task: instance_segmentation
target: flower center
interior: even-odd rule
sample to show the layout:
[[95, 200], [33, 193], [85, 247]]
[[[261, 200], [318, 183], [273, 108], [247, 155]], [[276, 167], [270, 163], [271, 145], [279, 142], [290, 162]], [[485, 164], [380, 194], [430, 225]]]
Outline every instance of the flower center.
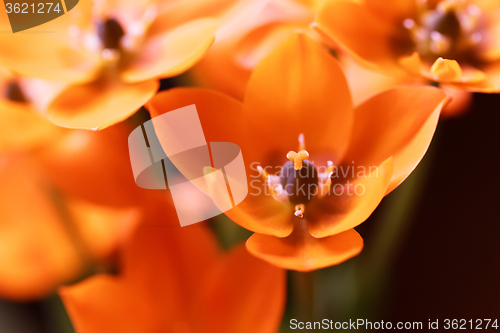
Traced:
[[11, 82], [7, 87], [6, 91], [5, 92], [5, 97], [10, 100], [13, 101], [25, 103], [27, 102], [27, 100], [20, 86], [15, 82]]
[[266, 181], [272, 195], [275, 200], [285, 202], [289, 202], [294, 208], [294, 215], [301, 218], [304, 216], [306, 206], [316, 195], [320, 198], [329, 193], [331, 184], [331, 178], [334, 168], [333, 164], [330, 160], [323, 173], [318, 171], [313, 162], [308, 160], [309, 154], [305, 149], [305, 144], [304, 137], [301, 133], [299, 136], [299, 148], [298, 153], [294, 151], [287, 152], [286, 158], [290, 160], [283, 165], [278, 175], [270, 175], [260, 166], [257, 167], [261, 175]]
[[456, 59], [468, 57], [475, 47], [482, 39], [482, 35], [478, 28], [478, 23], [482, 14], [479, 8], [462, 0], [446, 0], [438, 3], [435, 8], [429, 8], [427, 2], [418, 1], [419, 7], [419, 14], [416, 22], [414, 19], [409, 18], [403, 21], [403, 25], [408, 31], [417, 51], [421, 56], [430, 58], [431, 61], [438, 57]]
[[116, 50], [120, 49], [120, 40], [125, 34], [124, 30], [120, 24], [115, 18], [109, 18], [105, 20], [98, 22], [97, 27], [97, 33], [102, 43], [104, 49], [111, 49]]
[[300, 161], [300, 168], [298, 169], [293, 165], [297, 163], [290, 161], [286, 162], [283, 166], [280, 177], [280, 183], [282, 187], [287, 194], [289, 200], [293, 205], [306, 204], [311, 200], [313, 196], [317, 195], [319, 191], [319, 180], [318, 173], [313, 163], [307, 160]]

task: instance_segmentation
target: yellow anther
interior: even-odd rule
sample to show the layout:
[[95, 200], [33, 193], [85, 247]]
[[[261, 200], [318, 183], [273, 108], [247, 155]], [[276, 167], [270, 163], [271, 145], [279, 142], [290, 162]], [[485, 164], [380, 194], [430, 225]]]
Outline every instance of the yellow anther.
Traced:
[[294, 162], [294, 166], [295, 170], [299, 170], [301, 169], [303, 165], [303, 161], [307, 159], [309, 157], [309, 153], [304, 150], [302, 150], [297, 153], [293, 151], [288, 152], [286, 156], [289, 160]]
[[299, 204], [295, 206], [295, 211], [294, 215], [298, 217], [303, 218], [303, 213], [304, 215], [305, 208], [304, 204]]
[[295, 152], [293, 151], [289, 151], [291, 152], [288, 152], [286, 156], [290, 161], [294, 161], [294, 159], [299, 155]]

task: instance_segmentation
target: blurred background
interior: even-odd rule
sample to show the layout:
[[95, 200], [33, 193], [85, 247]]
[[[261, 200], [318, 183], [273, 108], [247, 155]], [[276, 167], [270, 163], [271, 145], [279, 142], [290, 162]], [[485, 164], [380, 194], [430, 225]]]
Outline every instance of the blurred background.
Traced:
[[[475, 94], [471, 110], [460, 117], [441, 120], [428, 154], [406, 181], [385, 199], [368, 221], [356, 228], [365, 240], [365, 248], [361, 255], [340, 265], [310, 273], [289, 272], [289, 299], [281, 332], [289, 332], [289, 318], [303, 320], [320, 320], [326, 318], [337, 321], [361, 318], [376, 321], [421, 321], [425, 323], [430, 319], [465, 319], [498, 318], [500, 311], [500, 236], [499, 199], [500, 181], [498, 147], [500, 143], [500, 95]], [[72, 329], [58, 296], [32, 303], [14, 303], [0, 300], [0, 333], [70, 333]], [[245, 240], [249, 233], [222, 217], [212, 223], [224, 247]], [[170, 85], [164, 81], [163, 89]]]

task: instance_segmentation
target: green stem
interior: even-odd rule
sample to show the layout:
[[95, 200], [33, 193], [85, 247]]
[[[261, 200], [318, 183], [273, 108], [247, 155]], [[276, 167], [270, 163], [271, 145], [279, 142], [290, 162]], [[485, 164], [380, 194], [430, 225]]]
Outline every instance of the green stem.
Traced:
[[294, 305], [292, 313], [294, 318], [300, 321], [313, 321], [315, 317], [315, 271], [304, 273], [302, 272], [290, 271], [289, 274], [292, 291], [291, 299]]

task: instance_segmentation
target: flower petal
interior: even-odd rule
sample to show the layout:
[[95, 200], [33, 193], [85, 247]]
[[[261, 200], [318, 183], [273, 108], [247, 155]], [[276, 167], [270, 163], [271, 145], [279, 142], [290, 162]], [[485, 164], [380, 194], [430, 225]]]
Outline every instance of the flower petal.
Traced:
[[0, 99], [0, 152], [39, 147], [53, 139], [61, 132], [61, 129], [51, 123], [41, 116], [26, 103], [13, 102], [8, 100]]
[[[393, 170], [393, 162], [392, 157], [390, 157], [380, 165], [363, 171], [363, 175], [359, 174], [353, 181], [340, 187], [340, 185], [335, 185], [335, 178], [333, 178], [333, 185], [332, 192], [327, 196], [319, 200], [306, 211], [308, 221], [307, 228], [310, 234], [319, 238], [337, 234], [356, 227], [367, 219], [377, 207], [386, 194], [389, 185], [391, 181]], [[356, 170], [357, 174], [362, 170]]]
[[72, 198], [66, 198], [65, 202], [69, 215], [70, 215], [81, 238], [85, 243], [90, 255], [95, 259], [103, 261], [110, 258], [114, 254], [118, 247], [122, 246], [124, 242], [128, 240], [135, 230], [138, 224], [140, 215], [137, 208], [116, 208], [94, 204]]
[[300, 226], [296, 226], [293, 233], [289, 237], [281, 238], [256, 233], [249, 238], [246, 244], [248, 250], [257, 257], [283, 268], [300, 271], [309, 271], [339, 264], [355, 256], [360, 253], [363, 247], [363, 241], [360, 235], [353, 229], [332, 236], [321, 238], [315, 238], [309, 234], [306, 227], [307, 220], [300, 220]]
[[388, 192], [391, 191], [411, 173], [425, 153], [433, 136], [441, 110], [449, 100], [445, 93], [438, 89], [431, 87], [412, 87], [408, 86], [389, 90], [371, 98], [356, 108], [354, 131], [350, 148], [344, 160], [345, 165], [363, 166], [367, 168], [379, 165], [391, 155], [394, 159], [394, 171]]
[[254, 257], [242, 245], [233, 249], [213, 270], [205, 279], [201, 293], [200, 310], [197, 318], [203, 325], [199, 331], [214, 333], [252, 333], [256, 332], [263, 333], [273, 333], [278, 330], [284, 310], [286, 290], [285, 286], [286, 276], [285, 271]]
[[[95, 275], [73, 286], [59, 288], [59, 293], [73, 325], [76, 331], [82, 333], [98, 332], [101, 330], [108, 332], [127, 332], [128, 330], [139, 331], [155, 331], [157, 325], [154, 319], [154, 311], [150, 311], [147, 306], [136, 306], [139, 304], [146, 304], [139, 293], [132, 290], [128, 286], [123, 279], [108, 275]], [[129, 312], [131, 308], [135, 308], [133, 315]]]
[[0, 295], [4, 298], [19, 300], [31, 300], [43, 297], [53, 292], [58, 285], [74, 277], [82, 268], [82, 263], [70, 240], [62, 219], [55, 204], [46, 190], [44, 179], [34, 167], [34, 161], [21, 156], [10, 156], [4, 155], [0, 160], [0, 181], [1, 185], [0, 198], [0, 262]]
[[417, 12], [417, 8], [416, 1], [412, 0], [365, 0], [366, 3], [370, 10], [388, 19], [401, 22], [403, 20], [407, 18], [412, 18]]
[[411, 55], [407, 56], [402, 56], [398, 58], [398, 63], [406, 70], [411, 74], [419, 75], [422, 71], [422, 63], [421, 58], [419, 53], [415, 51]]
[[[166, 228], [141, 226], [135, 235], [133, 240], [126, 245], [123, 254], [123, 267], [118, 278], [103, 274], [86, 280], [74, 286], [61, 288], [60, 293], [74, 325], [79, 332], [95, 332], [104, 329], [110, 332], [141, 331], [155, 332], [166, 331], [175, 331], [174, 328], [183, 325], [191, 325], [191, 318], [196, 315], [192, 313], [193, 305], [196, 304], [203, 279], [211, 268], [217, 263], [218, 251], [216, 242], [211, 232], [206, 228], [195, 226], [180, 228]], [[174, 211], [170, 210], [168, 215], [175, 215]]]
[[405, 45], [404, 39], [399, 36], [397, 26], [370, 11], [369, 6], [351, 1], [337, 0], [326, 2], [319, 11], [315, 22], [313, 26], [321, 35], [332, 39], [359, 61], [367, 66], [376, 68], [380, 67], [390, 71], [401, 72], [396, 62], [395, 44], [404, 49]]
[[132, 59], [128, 65], [123, 71], [121, 76], [125, 82], [137, 82], [151, 79], [172, 77], [181, 74], [190, 68], [203, 57], [212, 44], [215, 38], [214, 35], [217, 25], [217, 21], [209, 18], [205, 18], [192, 21], [182, 25], [172, 30], [162, 32], [148, 38], [138, 54]]
[[327, 157], [323, 155], [324, 163], [328, 159], [340, 161], [349, 143], [353, 116], [352, 100], [345, 77], [336, 59], [304, 33], [295, 33], [261, 61], [252, 74], [246, 91], [245, 100], [244, 120], [251, 132], [254, 147], [259, 147], [249, 156], [252, 162], [259, 162], [274, 166], [283, 165], [285, 153], [298, 147], [298, 135], [305, 134], [306, 148], [316, 163], [320, 162], [322, 153], [329, 153]]
[[62, 92], [53, 101], [49, 106], [47, 112], [48, 118], [54, 123], [63, 127], [96, 130], [100, 130], [124, 120], [134, 113], [150, 99], [154, 96], [159, 87], [159, 81], [153, 80], [130, 84], [121, 82], [111, 77], [101, 77], [100, 79], [87, 84], [71, 86]]
[[[242, 116], [242, 107], [241, 103], [217, 92], [198, 88], [176, 88], [157, 94], [146, 106], [153, 118], [170, 111], [193, 104], [196, 106], [205, 136], [206, 142], [231, 142], [236, 144], [240, 147], [245, 164], [248, 183], [251, 187], [247, 196], [240, 204], [226, 213], [234, 222], [250, 230], [282, 237], [288, 236], [292, 232], [293, 226], [288, 217], [294, 215], [290, 212], [284, 212], [284, 205], [278, 202], [268, 195], [264, 195], [265, 187], [255, 165], [251, 163], [250, 157], [255, 148], [252, 136], [246, 133], [245, 121]], [[157, 133], [160, 143], [167, 143], [169, 138], [163, 136], [161, 130], [157, 129]], [[184, 169], [181, 165], [177, 165], [180, 170]]]
[[157, 191], [146, 190], [139, 187], [135, 184], [134, 177], [131, 169], [127, 141], [128, 136], [132, 130], [125, 124], [120, 124], [102, 131], [94, 132], [79, 130], [69, 131], [57, 141], [41, 150], [38, 156], [41, 166], [47, 176], [61, 191], [74, 197], [98, 204], [116, 206], [128, 206], [141, 204], [154, 200], [155, 196], [159, 195]]
[[[99, 53], [87, 51], [82, 48], [75, 47], [75, 37], [68, 32], [71, 25], [80, 25], [89, 21], [90, 12], [80, 9], [86, 5], [80, 4], [69, 13], [42, 25], [31, 29], [27, 32], [9, 33], [1, 33], [0, 38], [0, 64], [16, 73], [31, 77], [75, 83], [87, 82], [95, 77], [98, 73], [100, 62]], [[2, 12], [6, 17], [0, 16], [0, 30], [5, 31], [11, 30], [6, 13]]]
[[500, 92], [500, 63], [496, 62], [483, 68], [482, 69], [485, 75], [485, 79], [481, 81], [475, 82], [466, 83], [456, 82], [447, 83], [447, 85], [456, 89], [465, 90], [471, 92], [492, 93], [496, 93]]

